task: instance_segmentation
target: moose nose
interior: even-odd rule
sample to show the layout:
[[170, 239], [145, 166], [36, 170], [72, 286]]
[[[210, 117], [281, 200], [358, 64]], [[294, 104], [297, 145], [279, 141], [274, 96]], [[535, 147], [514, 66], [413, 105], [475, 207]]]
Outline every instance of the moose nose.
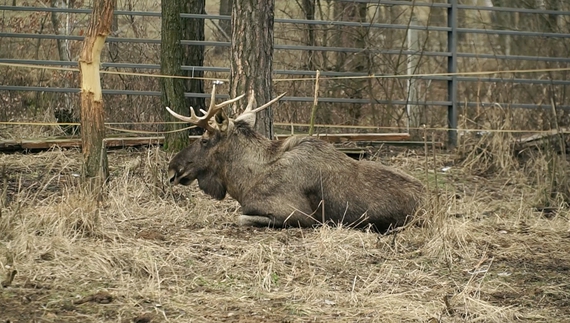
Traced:
[[175, 185], [176, 177], [177, 176], [173, 176], [171, 177], [170, 177], [169, 181], [171, 185]]

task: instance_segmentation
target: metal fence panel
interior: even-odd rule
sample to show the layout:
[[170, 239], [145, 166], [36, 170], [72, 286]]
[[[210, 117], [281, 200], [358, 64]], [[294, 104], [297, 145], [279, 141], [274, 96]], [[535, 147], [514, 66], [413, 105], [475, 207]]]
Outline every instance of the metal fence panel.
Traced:
[[[569, 48], [570, 30], [570, 11], [565, 8], [554, 10], [546, 8], [520, 8], [459, 4], [457, 0], [448, 0], [444, 3], [434, 3], [430, 1], [340, 0], [337, 2], [364, 4], [368, 9], [386, 13], [396, 9], [409, 14], [410, 9], [445, 13], [441, 18], [433, 21], [428, 20], [416, 25], [406, 21], [382, 21], [378, 18], [370, 18], [366, 22], [323, 19], [276, 18], [274, 22], [288, 28], [299, 28], [300, 32], [309, 26], [331, 32], [338, 28], [366, 28], [379, 41], [385, 41], [392, 33], [414, 31], [421, 34], [424, 46], [421, 51], [411, 50], [402, 45], [398, 48], [390, 48], [379, 45], [351, 46], [287, 43], [287, 39], [275, 45], [276, 53], [319, 53], [323, 55], [342, 53], [349, 55], [363, 55], [370, 59], [378, 59], [379, 55], [384, 55], [379, 61], [395, 65], [393, 74], [380, 70], [335, 70], [331, 68], [320, 71], [320, 76], [329, 79], [336, 92], [343, 81], [352, 78], [370, 76], [374, 82], [382, 82], [392, 75], [401, 79], [414, 78], [423, 81], [426, 89], [434, 83], [445, 84], [445, 95], [437, 97], [410, 98], [405, 95], [393, 98], [372, 96], [363, 98], [325, 95], [318, 100], [325, 104], [347, 104], [400, 106], [413, 105], [428, 107], [441, 107], [447, 110], [448, 141], [452, 145], [456, 144], [459, 108], [483, 107], [498, 104], [514, 108], [541, 109], [551, 107], [550, 102], [533, 98], [531, 94], [526, 97], [511, 101], [486, 102], [473, 100], [461, 93], [476, 84], [485, 83], [494, 85], [501, 84], [525, 93], [524, 86], [549, 88], [553, 93], [565, 94], [557, 96], [559, 109], [570, 109], [570, 99], [565, 96], [570, 82], [565, 76], [570, 62], [568, 50], [542, 49], [540, 44], [556, 41], [560, 41], [560, 48]], [[18, 46], [27, 41], [71, 41], [79, 42], [84, 39], [76, 30], [71, 34], [57, 34], [52, 31], [34, 31], [12, 30], [3, 22], [0, 40]], [[557, 24], [539, 31], [493, 22], [494, 15], [515, 14], [515, 23], [520, 24], [520, 15], [539, 15], [538, 24], [542, 21], [553, 21]], [[17, 14], [28, 13], [50, 14], [61, 13], [88, 15], [92, 9], [19, 6], [0, 6], [0, 11]], [[45, 66], [77, 67], [77, 61], [24, 58], [13, 52], [10, 58], [0, 52], [0, 64], [7, 65], [23, 64]], [[75, 93], [79, 90], [71, 84], [67, 86], [38, 86], [31, 84], [12, 84], [0, 83], [0, 91], [28, 91], [42, 93]], [[437, 72], [418, 73], [414, 76], [401, 76], [400, 64], [412, 56], [420, 56], [424, 63], [427, 59]], [[289, 84], [288, 77], [315, 77], [316, 70], [289, 67], [284, 63], [273, 71], [276, 82]], [[131, 69], [139, 71], [159, 73], [160, 64], [145, 62], [103, 62], [102, 69]], [[161, 40], [156, 37], [138, 36], [126, 33], [120, 36], [108, 37], [108, 44], [159, 45]], [[106, 95], [148, 96], [155, 97], [161, 94], [155, 89], [104, 89]], [[218, 77], [229, 74], [229, 67], [212, 64], [208, 66], [182, 66], [183, 70], [210, 73]], [[116, 10], [114, 15], [125, 17], [160, 18], [160, 11]], [[204, 46], [208, 48], [226, 48], [230, 46], [229, 42], [208, 39], [204, 41], [182, 40], [182, 44], [189, 46]], [[188, 19], [204, 19], [208, 22], [228, 20], [229, 16], [214, 14], [197, 14], [181, 13], [181, 17]], [[492, 15], [487, 19], [469, 26], [460, 16], [470, 12]], [[292, 103], [312, 102], [313, 98], [308, 95], [293, 94], [282, 99]], [[486, 71], [496, 68], [496, 73], [469, 74], [477, 71], [475, 64], [492, 66]], [[525, 47], [525, 42], [529, 44], [526, 49], [514, 53], [506, 47], [513, 46]], [[202, 93], [186, 93], [190, 97], [209, 97]], [[432, 40], [439, 37], [445, 41], [442, 47]], [[482, 44], [490, 47], [485, 50], [476, 50]], [[470, 37], [472, 44], [467, 44], [463, 37]]]

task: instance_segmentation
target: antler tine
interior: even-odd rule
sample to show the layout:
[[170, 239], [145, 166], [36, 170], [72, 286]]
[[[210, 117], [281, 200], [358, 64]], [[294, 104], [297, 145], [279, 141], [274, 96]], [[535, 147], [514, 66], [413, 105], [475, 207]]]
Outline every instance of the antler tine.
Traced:
[[249, 100], [248, 98], [248, 103], [244, 111], [244, 113], [249, 112], [252, 110], [254, 101], [255, 101], [255, 92], [256, 91], [252, 90], [250, 92]]
[[210, 102], [210, 106], [204, 118], [207, 118], [208, 120], [218, 113], [218, 111], [222, 108], [239, 100], [245, 96], [245, 94], [243, 94], [235, 98], [231, 99], [228, 100], [218, 104], [215, 104], [215, 95], [216, 83], [214, 83], [212, 89], [212, 93]]
[[166, 109], [171, 115], [180, 120], [183, 121], [197, 125], [198, 121], [199, 123], [199, 119], [195, 114], [193, 108], [191, 108], [191, 117], [184, 116], [177, 113], [172, 110], [168, 107], [166, 107]]
[[193, 108], [190, 109], [191, 115], [190, 117], [183, 116], [171, 110], [170, 108], [166, 107], [167, 111], [176, 118], [183, 121], [190, 123], [207, 130], [210, 131], [214, 130], [212, 126], [209, 125], [209, 120], [216, 115], [221, 108], [227, 105], [237, 101], [245, 96], [243, 95], [239, 96], [233, 99], [228, 100], [221, 103], [217, 105], [215, 103], [215, 95], [216, 85], [214, 82], [212, 90], [210, 105], [207, 111], [202, 110], [200, 111], [206, 115], [202, 117], [198, 117], [195, 112]]
[[251, 111], [252, 113], [256, 113], [268, 107], [282, 98], [286, 93], [285, 91], [284, 93], [283, 93], [270, 101], [259, 107]]
[[210, 103], [208, 110], [206, 112], [202, 110], [205, 116], [198, 119], [205, 120], [206, 125], [208, 122], [219, 110], [216, 105], [215, 102], [216, 86], [216, 82], [214, 82], [212, 88]]
[[241, 99], [246, 95], [244, 94], [241, 95], [235, 98], [231, 99], [228, 100], [223, 102], [216, 105], [215, 104], [216, 111], [219, 111], [219, 109], [225, 106], [235, 102]]

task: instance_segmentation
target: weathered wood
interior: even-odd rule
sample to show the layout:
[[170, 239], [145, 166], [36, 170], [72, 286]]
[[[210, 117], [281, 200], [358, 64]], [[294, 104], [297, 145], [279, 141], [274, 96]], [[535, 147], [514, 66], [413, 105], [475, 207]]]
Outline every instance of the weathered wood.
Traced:
[[100, 57], [105, 44], [106, 37], [110, 34], [113, 20], [114, 0], [102, 0], [94, 2], [94, 8], [79, 60], [79, 67], [81, 79], [81, 145], [84, 158], [84, 162], [83, 173], [86, 178], [92, 178], [101, 175], [106, 178], [108, 174], [105, 151], [103, 144], [105, 133], [103, 101], [100, 77]]
[[[61, 148], [81, 148], [82, 146], [81, 139], [77, 138], [68, 138], [65, 137], [61, 138], [46, 138], [34, 139], [10, 140], [0, 141], [0, 151], [14, 151], [37, 150], [45, 150], [58, 147]], [[155, 145], [163, 143], [164, 137], [134, 137], [130, 138], [107, 138], [104, 145], [108, 148], [120, 148], [136, 146]]]
[[543, 146], [547, 145], [551, 145], [551, 147], [560, 147], [557, 143], [559, 139], [559, 135], [561, 134], [565, 136], [566, 146], [568, 146], [570, 137], [570, 129], [560, 129], [560, 132], [555, 129], [542, 133], [524, 136], [515, 140], [514, 145], [515, 150], [519, 151], [527, 148]]
[[[46, 138], [13, 140], [4, 140], [0, 141], [0, 150], [5, 152], [12, 151], [39, 150], [45, 150], [57, 147], [64, 148], [79, 148], [82, 146], [81, 139], [74, 137], [61, 137], [57, 138]], [[321, 139], [333, 143], [358, 142], [364, 142], [368, 144], [387, 142], [399, 142], [404, 143], [405, 140], [409, 139], [409, 135], [404, 133], [377, 133], [375, 134], [331, 134], [318, 136]], [[125, 137], [107, 138], [104, 140], [106, 148], [120, 148], [138, 146], [160, 145], [164, 143], [164, 136], [156, 136], [154, 137]], [[199, 136], [188, 136], [188, 144], [201, 137]], [[291, 136], [289, 135], [277, 135], [278, 139], [283, 140]], [[346, 149], [359, 149], [357, 148], [349, 147]]]

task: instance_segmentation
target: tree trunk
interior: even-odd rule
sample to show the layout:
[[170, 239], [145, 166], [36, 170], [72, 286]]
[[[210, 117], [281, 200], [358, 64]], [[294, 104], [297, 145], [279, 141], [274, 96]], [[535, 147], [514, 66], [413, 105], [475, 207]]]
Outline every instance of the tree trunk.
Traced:
[[[336, 30], [337, 34], [335, 38], [337, 42], [336, 47], [358, 48], [362, 48], [362, 52], [351, 54], [343, 52], [336, 53], [336, 71], [363, 72], [368, 71], [368, 63], [367, 56], [365, 52], [368, 30], [364, 27], [356, 27], [338, 26]], [[366, 23], [367, 13], [367, 8], [366, 3], [336, 2], [334, 4], [335, 19], [341, 21], [349, 21]], [[350, 79], [342, 82], [341, 89], [341, 96], [354, 99], [363, 99], [363, 92], [367, 85], [365, 79]], [[361, 112], [362, 104], [347, 104], [350, 121], [351, 124], [358, 124], [361, 116]]]
[[[203, 66], [203, 46], [193, 46], [186, 49], [179, 42], [187, 37], [191, 39], [204, 40], [204, 19], [189, 19], [185, 22], [180, 16], [180, 12], [204, 13], [204, 0], [172, 0], [161, 2], [162, 17], [161, 46], [161, 71], [162, 75], [183, 76], [188, 76], [193, 73], [181, 70], [181, 66], [185, 64], [195, 66]], [[179, 113], [185, 115], [189, 115], [189, 109], [192, 105], [197, 113], [204, 108], [204, 99], [194, 98], [188, 101], [184, 95], [185, 89], [197, 93], [203, 92], [202, 80], [194, 80], [186, 81], [180, 78], [161, 78], [161, 101], [163, 106], [167, 106]], [[188, 145], [188, 131], [179, 131], [165, 134], [164, 149], [172, 151], [181, 150]], [[172, 123], [165, 126], [167, 131], [175, 131], [183, 128], [187, 125]], [[164, 115], [167, 122], [178, 121], [165, 111]], [[202, 72], [194, 72], [194, 76], [203, 76]]]
[[[304, 15], [306, 20], [315, 20], [315, 0], [303, 0], [302, 4]], [[306, 38], [305, 44], [308, 46], [316, 46], [315, 25], [306, 25]], [[314, 57], [314, 53], [312, 50], [306, 51], [306, 58], [307, 56], [305, 68], [308, 70], [315, 70]]]
[[[205, 41], [205, 19], [190, 19], [188, 18], [183, 20], [183, 40], [190, 40]], [[204, 46], [184, 46], [185, 54], [183, 60], [184, 66], [197, 66], [199, 67], [204, 65]], [[185, 83], [186, 92], [195, 93], [204, 93], [204, 82], [201, 78], [205, 75], [203, 71], [197, 71], [187, 70], [182, 72], [187, 76], [191, 76], [197, 78], [188, 80]], [[205, 9], [205, 0], [186, 0], [184, 4], [184, 12], [196, 14], [206, 14]], [[197, 115], [203, 115], [200, 111], [206, 108], [205, 103], [205, 98], [199, 97], [190, 97], [186, 99], [187, 107], [193, 107]], [[189, 130], [189, 135], [202, 135], [203, 129], [197, 127]], [[186, 113], [189, 113], [189, 109], [185, 109]]]
[[[220, 28], [223, 33], [225, 33], [224, 37], [224, 41], [228, 41], [231, 40], [231, 20], [227, 20], [225, 19], [223, 20], [219, 20], [218, 23]], [[231, 15], [232, 11], [232, 7], [233, 1], [231, 0], [220, 0], [219, 10], [219, 14], [222, 15]]]
[[[230, 96], [235, 97], [244, 93], [248, 96], [251, 90], [255, 90], [255, 98], [258, 106], [272, 100], [272, 78], [274, 7], [275, 0], [235, 0], [232, 9], [232, 40], [230, 66]], [[257, 113], [256, 130], [269, 138], [273, 138], [272, 107]], [[242, 109], [237, 110], [234, 106], [234, 113], [239, 113]]]
[[102, 50], [105, 44], [106, 37], [110, 33], [113, 18], [114, 0], [102, 0], [94, 2], [94, 8], [79, 60], [79, 66], [81, 78], [81, 127], [82, 149], [84, 160], [84, 164], [83, 173], [86, 178], [91, 178], [99, 176], [106, 180], [108, 175], [107, 162], [107, 157], [105, 153], [104, 140], [105, 135], [103, 102], [100, 78], [100, 59]]

